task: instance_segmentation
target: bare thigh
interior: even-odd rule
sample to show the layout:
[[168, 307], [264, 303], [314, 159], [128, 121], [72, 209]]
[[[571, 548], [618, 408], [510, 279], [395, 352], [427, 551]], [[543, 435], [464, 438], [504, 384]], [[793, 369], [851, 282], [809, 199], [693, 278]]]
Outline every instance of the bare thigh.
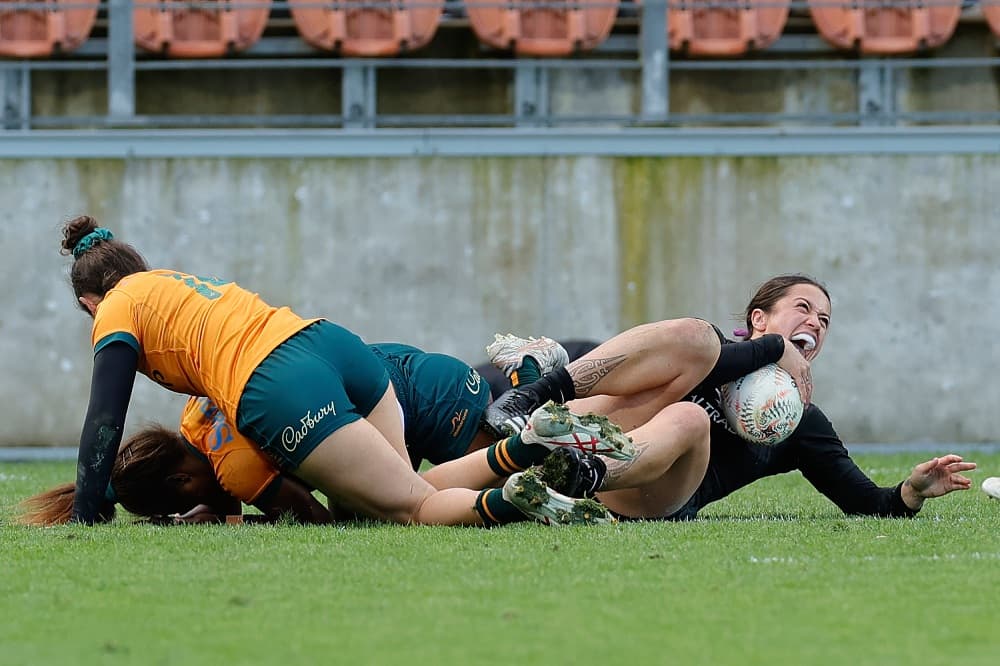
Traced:
[[404, 458], [373, 424], [364, 418], [339, 429], [324, 440], [300, 465], [296, 474], [329, 497], [332, 501], [375, 518], [401, 523], [414, 522], [422, 504], [436, 491], [430, 484], [412, 470], [408, 459]]
[[710, 424], [707, 416], [701, 408], [691, 403], [684, 403], [671, 406], [646, 424], [628, 433], [634, 441], [646, 444], [640, 459], [630, 463], [609, 462], [609, 476], [619, 476], [619, 482], [626, 482], [629, 476], [644, 478], [629, 483], [630, 487], [598, 493], [598, 497], [606, 506], [623, 515], [639, 518], [661, 518], [676, 512], [692, 497], [704, 478], [710, 455]]
[[393, 385], [390, 383], [386, 392], [365, 419], [376, 428], [409, 466], [409, 456], [406, 448], [404, 426], [403, 419]]

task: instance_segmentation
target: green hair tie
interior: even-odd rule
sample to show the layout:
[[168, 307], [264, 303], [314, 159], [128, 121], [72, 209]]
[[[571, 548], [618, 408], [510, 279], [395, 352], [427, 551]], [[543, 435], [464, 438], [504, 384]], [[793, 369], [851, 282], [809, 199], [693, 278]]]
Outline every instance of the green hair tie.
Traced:
[[72, 253], [75, 259], [79, 259], [84, 253], [99, 243], [112, 240], [114, 237], [110, 229], [99, 227], [93, 231], [82, 237], [74, 247]]

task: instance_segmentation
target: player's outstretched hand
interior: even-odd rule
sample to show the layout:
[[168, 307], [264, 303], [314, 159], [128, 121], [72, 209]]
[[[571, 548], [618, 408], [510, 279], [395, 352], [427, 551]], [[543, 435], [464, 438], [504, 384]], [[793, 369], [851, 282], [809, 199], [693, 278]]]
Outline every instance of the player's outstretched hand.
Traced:
[[908, 484], [916, 494], [922, 499], [942, 496], [956, 490], [968, 490], [971, 486], [971, 480], [960, 473], [976, 469], [976, 464], [972, 462], [965, 462], [961, 456], [953, 454], [949, 454], [941, 457], [937, 457], [916, 466], [907, 480]]

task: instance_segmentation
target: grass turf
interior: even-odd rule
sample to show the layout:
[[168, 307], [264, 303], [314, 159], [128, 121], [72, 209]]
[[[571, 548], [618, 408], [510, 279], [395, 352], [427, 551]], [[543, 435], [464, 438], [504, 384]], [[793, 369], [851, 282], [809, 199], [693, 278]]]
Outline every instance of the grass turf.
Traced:
[[[0, 663], [144, 664], [339, 663], [468, 663], [887, 664], [995, 664], [1000, 657], [1000, 637], [995, 630], [1000, 612], [1000, 505], [977, 489], [984, 477], [1000, 474], [1000, 454], [975, 456], [974, 490], [930, 501], [914, 521], [845, 517], [796, 473], [764, 480], [705, 510], [702, 520], [684, 524], [650, 523], [552, 529], [528, 523], [495, 530], [361, 525], [333, 528], [258, 525], [162, 527], [131, 523], [127, 517], [110, 526], [33, 529], [10, 525], [11, 506], [19, 499], [72, 477], [73, 463], [0, 464]], [[922, 457], [918, 454], [858, 456], [858, 463], [879, 483], [899, 482]]]

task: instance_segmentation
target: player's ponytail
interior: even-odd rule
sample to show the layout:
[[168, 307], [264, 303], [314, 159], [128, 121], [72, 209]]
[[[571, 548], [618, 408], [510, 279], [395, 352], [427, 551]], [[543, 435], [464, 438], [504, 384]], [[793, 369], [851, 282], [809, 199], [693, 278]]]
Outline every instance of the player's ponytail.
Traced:
[[[185, 456], [185, 444], [180, 434], [157, 424], [150, 424], [133, 434], [118, 451], [112, 471], [111, 480], [97, 522], [108, 522], [114, 518], [116, 503], [132, 514], [143, 517], [152, 517], [175, 511], [167, 478], [178, 470]], [[19, 504], [19, 515], [15, 520], [22, 525], [45, 526], [67, 523], [71, 517], [76, 488], [74, 483], [66, 483], [26, 499]]]
[[[18, 514], [15, 520], [18, 524], [41, 527], [67, 523], [71, 519], [76, 488], [74, 483], [65, 483], [28, 498], [18, 504]], [[97, 518], [97, 522], [108, 522], [114, 518], [115, 512], [114, 502], [107, 501]]]
[[[165, 514], [175, 510], [166, 478], [176, 472], [185, 455], [185, 444], [180, 434], [157, 424], [150, 424], [133, 434], [119, 450], [112, 471], [111, 480], [97, 522], [108, 522], [114, 518], [116, 503], [136, 516], [149, 517]], [[74, 483], [66, 483], [23, 500], [18, 506], [19, 514], [15, 520], [22, 525], [45, 526], [67, 523], [71, 517], [76, 488]]]

